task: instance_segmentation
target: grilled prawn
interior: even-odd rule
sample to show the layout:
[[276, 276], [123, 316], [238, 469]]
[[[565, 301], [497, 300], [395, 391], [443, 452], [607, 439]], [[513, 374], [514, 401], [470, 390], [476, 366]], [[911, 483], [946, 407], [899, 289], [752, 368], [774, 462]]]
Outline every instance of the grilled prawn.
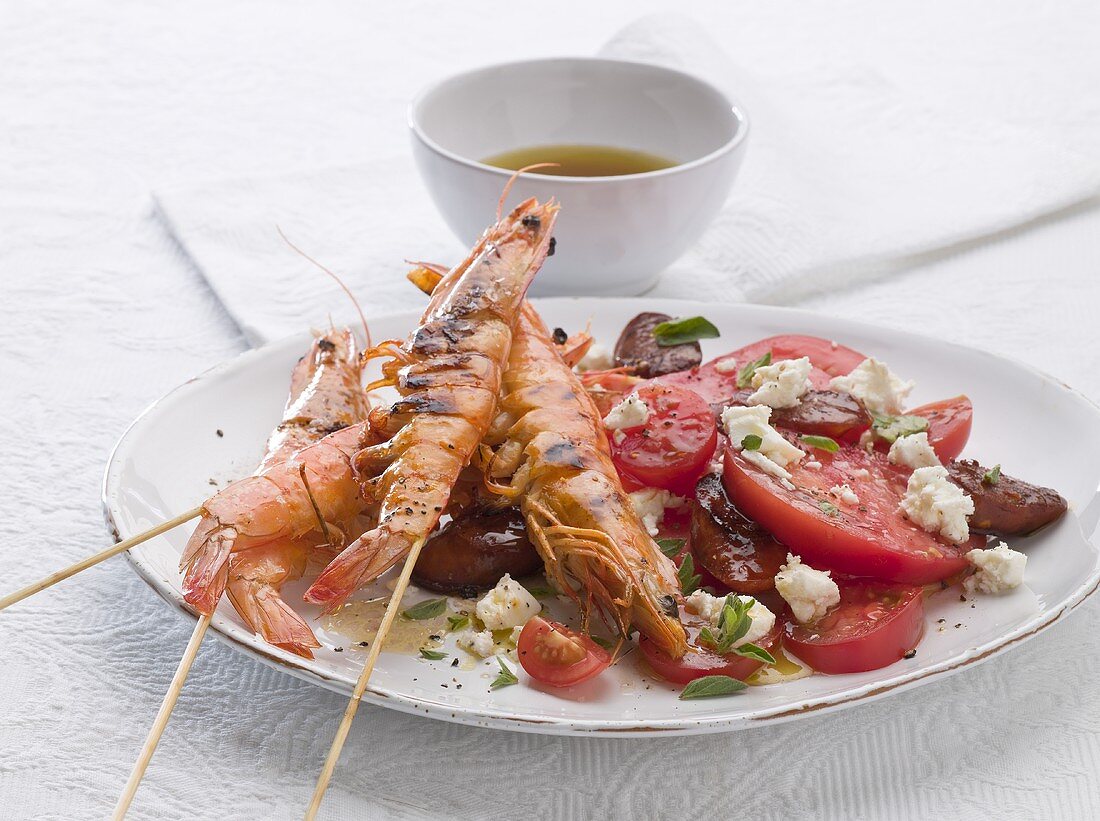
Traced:
[[529, 199], [494, 224], [476, 245], [466, 260], [446, 275], [435, 290], [420, 323], [405, 342], [390, 341], [377, 346], [369, 355], [392, 357], [383, 366], [383, 378], [373, 386], [394, 386], [402, 397], [389, 408], [371, 411], [371, 426], [388, 440], [365, 448], [354, 457], [364, 496], [378, 504], [379, 524], [347, 547], [320, 575], [304, 596], [332, 612], [359, 587], [373, 580], [423, 542], [436, 525], [463, 470], [472, 459], [495, 414], [504, 369], [512, 340], [512, 329], [528, 286], [549, 252], [558, 206]]
[[310, 552], [322, 544], [343, 545], [363, 507], [350, 459], [365, 444], [375, 441], [365, 420], [370, 407], [361, 383], [361, 362], [350, 330], [322, 335], [293, 370], [290, 399], [282, 421], [268, 440], [265, 456], [256, 474], [229, 485], [204, 504], [202, 517], [186, 547], [181, 561], [186, 599], [202, 613], [211, 613], [227, 588], [232, 603], [245, 621], [269, 642], [307, 657], [318, 644], [307, 624], [280, 598], [281, 585], [302, 575]]
[[537, 312], [525, 302], [518, 321], [504, 381], [500, 412], [486, 441], [495, 450], [487, 465], [489, 489], [518, 501], [525, 519], [529, 536], [541, 554], [549, 577], [577, 602], [587, 620], [593, 604], [626, 635], [632, 624], [669, 654], [679, 658], [686, 650], [686, 635], [677, 615], [681, 593], [674, 564], [660, 551], [639, 520], [617, 476], [598, 411], [577, 376], [558, 354]]

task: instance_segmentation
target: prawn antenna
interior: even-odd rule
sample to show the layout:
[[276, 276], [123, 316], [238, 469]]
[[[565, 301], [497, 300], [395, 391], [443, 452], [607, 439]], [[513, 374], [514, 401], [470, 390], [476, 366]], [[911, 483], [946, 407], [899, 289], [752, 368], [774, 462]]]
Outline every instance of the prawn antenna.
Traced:
[[294, 244], [283, 231], [280, 226], [276, 225], [276, 229], [283, 241], [294, 251], [332, 278], [350, 299], [358, 314], [363, 327], [366, 339], [366, 347], [369, 348], [373, 346], [370, 330], [364, 313], [358, 301], [351, 290], [338, 275]]
[[529, 165], [515, 171], [511, 176], [505, 185], [497, 205], [496, 216], [496, 221], [500, 222], [502, 216], [503, 206], [512, 187], [521, 174], [541, 168], [554, 167], [560, 167], [560, 163], [550, 162]]

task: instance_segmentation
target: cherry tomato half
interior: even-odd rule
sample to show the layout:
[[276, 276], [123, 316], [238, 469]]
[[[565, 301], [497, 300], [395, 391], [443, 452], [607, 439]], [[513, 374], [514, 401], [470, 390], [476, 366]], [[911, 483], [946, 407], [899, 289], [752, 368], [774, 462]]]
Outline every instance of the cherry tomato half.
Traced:
[[[699, 632], [704, 623], [696, 615], [680, 611], [688, 638], [688, 649], [684, 656], [674, 660], [649, 639], [643, 636], [638, 643], [649, 666], [661, 677], [673, 683], [686, 684], [698, 678], [711, 675], [729, 676], [742, 681], [762, 666], [764, 662], [732, 653], [724, 655], [719, 654], [698, 643]], [[781, 635], [781, 627], [778, 619], [770, 632], [754, 643], [766, 650], [772, 650], [778, 645]]]
[[[738, 453], [727, 447], [722, 480], [731, 501], [796, 554], [813, 566], [852, 575], [917, 585], [943, 580], [967, 568], [966, 552], [985, 543], [984, 538], [974, 537], [962, 545], [947, 542], [909, 522], [899, 511], [910, 471], [890, 464], [884, 454], [847, 444], [834, 454], [816, 450], [812, 454], [821, 467], [810, 471], [804, 464], [789, 467], [794, 488], [784, 487], [780, 481], [745, 461]], [[858, 503], [848, 504], [830, 495], [830, 488], [847, 483], [858, 498]]]
[[609, 653], [586, 635], [574, 631], [558, 623], [536, 616], [528, 621], [521, 632], [517, 645], [518, 658], [525, 671], [533, 678], [542, 683], [557, 687], [567, 687], [589, 680], [607, 668], [611, 660]]
[[[815, 389], [826, 389], [832, 377], [846, 375], [866, 358], [862, 353], [822, 338], [802, 335], [782, 335], [764, 339], [719, 357], [696, 368], [661, 376], [657, 380], [664, 384], [676, 385], [695, 391], [709, 404], [726, 403], [738, 390], [737, 381], [738, 373], [743, 366], [770, 352], [773, 361], [809, 357], [814, 368], [809, 377]], [[734, 360], [736, 366], [724, 373], [719, 371], [716, 365], [730, 359]]]
[[923, 592], [921, 588], [886, 584], [863, 580], [838, 580], [841, 596], [840, 603], [815, 622], [802, 624], [788, 618], [784, 626], [785, 646], [799, 658], [819, 672], [834, 674], [869, 671], [887, 666], [899, 660], [919, 643], [924, 629]]
[[688, 495], [715, 452], [718, 440], [716, 422], [708, 404], [692, 391], [683, 388], [652, 382], [638, 388], [635, 394], [649, 406], [650, 414], [644, 425], [621, 431], [625, 435], [617, 441], [613, 434], [610, 439], [613, 460], [620, 474], [631, 477], [646, 486], [665, 489], [681, 495]]

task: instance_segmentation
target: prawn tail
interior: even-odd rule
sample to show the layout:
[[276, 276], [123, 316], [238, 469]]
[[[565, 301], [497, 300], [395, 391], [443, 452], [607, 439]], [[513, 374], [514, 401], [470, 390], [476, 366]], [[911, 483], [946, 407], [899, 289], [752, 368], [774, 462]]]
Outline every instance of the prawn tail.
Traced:
[[303, 597], [307, 602], [321, 605], [326, 614], [334, 612], [359, 588], [379, 577], [410, 551], [413, 545], [407, 537], [382, 528], [378, 528], [364, 534], [353, 542], [330, 563], [306, 591]]
[[312, 648], [321, 646], [307, 624], [282, 598], [274, 587], [264, 582], [252, 579], [235, 579], [229, 582], [226, 591], [234, 607], [252, 630], [258, 633], [269, 643], [306, 658], [313, 658]]
[[234, 528], [223, 525], [212, 517], [203, 520], [189, 539], [181, 560], [180, 569], [184, 574], [183, 589], [186, 601], [204, 614], [212, 614], [226, 587], [229, 561], [237, 534]]

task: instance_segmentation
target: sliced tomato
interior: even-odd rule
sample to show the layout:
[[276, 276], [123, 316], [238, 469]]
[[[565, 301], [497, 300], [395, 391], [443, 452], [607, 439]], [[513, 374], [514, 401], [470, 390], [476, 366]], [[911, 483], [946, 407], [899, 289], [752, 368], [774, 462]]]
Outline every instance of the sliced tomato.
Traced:
[[[951, 544], [909, 522], [899, 511], [910, 471], [890, 464], [884, 454], [847, 444], [834, 454], [814, 449], [812, 458], [822, 466], [814, 471], [804, 467], [810, 459], [790, 468], [794, 490], [783, 486], [780, 481], [756, 468], [727, 446], [722, 480], [732, 502], [813, 567], [836, 570], [844, 574], [912, 584], [925, 584], [944, 579], [967, 567], [966, 552], [985, 543], [981, 537], [973, 537], [963, 545]], [[858, 498], [858, 505], [847, 504], [828, 493], [833, 486], [848, 484]]]
[[[866, 358], [862, 353], [822, 338], [802, 335], [781, 335], [764, 339], [719, 357], [696, 368], [661, 376], [656, 379], [662, 383], [684, 387], [697, 392], [709, 404], [726, 403], [738, 390], [737, 381], [738, 373], [742, 367], [770, 352], [773, 361], [809, 357], [814, 368], [809, 377], [815, 389], [826, 389], [832, 377], [846, 375]], [[719, 371], [716, 366], [730, 359], [734, 360], [736, 367], [724, 373]]]
[[[693, 614], [681, 610], [681, 616], [688, 638], [688, 649], [684, 656], [674, 659], [648, 638], [641, 637], [639, 645], [649, 666], [661, 677], [673, 683], [686, 684], [698, 678], [711, 675], [729, 676], [742, 681], [762, 666], [764, 662], [735, 654], [719, 654], [698, 643], [699, 632], [704, 623]], [[755, 643], [766, 650], [773, 650], [781, 639], [781, 621], [777, 620], [771, 631]]]
[[611, 659], [609, 653], [586, 635], [572, 630], [558, 623], [536, 616], [528, 621], [521, 632], [517, 645], [518, 658], [525, 671], [533, 678], [542, 683], [557, 687], [572, 686], [593, 678], [609, 666]]
[[650, 487], [662, 488], [683, 495], [689, 493], [705, 469], [717, 446], [717, 427], [709, 405], [693, 392], [683, 388], [651, 382], [640, 386], [635, 393], [651, 410], [645, 425], [622, 430], [624, 436], [617, 441], [615, 436], [610, 437], [613, 461], [620, 473]]
[[815, 622], [801, 624], [788, 617], [784, 626], [784, 645], [800, 659], [819, 672], [834, 674], [860, 672], [878, 669], [898, 661], [920, 642], [924, 628], [923, 590], [918, 587], [885, 584], [866, 580], [837, 580], [841, 596], [840, 603]]
[[928, 436], [929, 442], [941, 460], [946, 463], [958, 457], [962, 452], [969, 438], [972, 426], [973, 408], [968, 396], [962, 395], [953, 398], [932, 403], [907, 411], [907, 414], [922, 416], [929, 420]]

